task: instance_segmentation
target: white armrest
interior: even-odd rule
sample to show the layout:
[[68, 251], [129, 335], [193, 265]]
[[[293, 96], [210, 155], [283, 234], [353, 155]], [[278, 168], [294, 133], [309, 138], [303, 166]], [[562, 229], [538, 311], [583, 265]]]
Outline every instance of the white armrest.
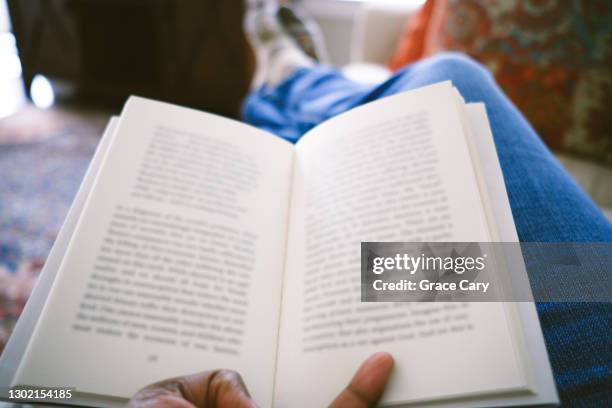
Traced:
[[384, 64], [392, 55], [397, 45], [404, 27], [411, 15], [415, 13], [421, 6], [418, 2], [410, 3], [406, 4], [367, 4], [357, 12], [352, 36], [351, 57], [351, 62], [366, 62]]

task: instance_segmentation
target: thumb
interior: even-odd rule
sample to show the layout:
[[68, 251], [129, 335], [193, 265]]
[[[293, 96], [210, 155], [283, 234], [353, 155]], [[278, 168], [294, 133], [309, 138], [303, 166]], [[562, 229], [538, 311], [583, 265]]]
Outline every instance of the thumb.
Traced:
[[337, 397], [332, 403], [329, 408], [367, 408], [375, 406], [382, 395], [393, 368], [393, 357], [388, 353], [380, 352], [372, 355], [362, 364], [348, 385]]

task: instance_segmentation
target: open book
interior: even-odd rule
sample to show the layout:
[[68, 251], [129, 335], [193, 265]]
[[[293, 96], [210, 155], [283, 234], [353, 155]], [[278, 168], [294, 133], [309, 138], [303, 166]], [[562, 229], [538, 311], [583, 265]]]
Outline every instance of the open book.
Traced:
[[[360, 362], [375, 351], [390, 351], [397, 363], [382, 405], [481, 406], [557, 404], [558, 400], [535, 308], [531, 303], [360, 303], [360, 241], [431, 241], [476, 242], [517, 241], [517, 237], [484, 105], [466, 104], [448, 81], [365, 104], [319, 125], [293, 145], [273, 135], [226, 118], [137, 97], [130, 98], [119, 118], [111, 120], [38, 282], [0, 361], [0, 388], [6, 399], [8, 386], [74, 387], [72, 404], [119, 407], [142, 386], [169, 377], [217, 368], [233, 369], [241, 373], [254, 399], [264, 407], [323, 407], [347, 384]], [[462, 320], [462, 330], [447, 330], [456, 319]]]

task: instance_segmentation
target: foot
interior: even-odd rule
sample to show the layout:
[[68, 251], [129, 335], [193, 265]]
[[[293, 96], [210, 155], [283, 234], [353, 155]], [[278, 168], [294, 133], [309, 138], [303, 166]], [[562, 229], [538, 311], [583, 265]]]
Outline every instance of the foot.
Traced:
[[246, 26], [246, 30], [255, 46], [264, 46], [270, 43], [284, 35], [283, 30], [278, 21], [276, 15], [278, 7], [264, 2], [251, 7], [247, 13]]
[[294, 10], [287, 6], [282, 6], [278, 8], [277, 14], [278, 20], [287, 34], [289, 34], [302, 50], [307, 55], [315, 61], [321, 61], [326, 59], [326, 53], [320, 30], [317, 24], [313, 21], [305, 17], [299, 17]]
[[257, 55], [258, 63], [258, 70], [253, 84], [254, 88], [264, 83], [272, 85], [278, 84], [298, 68], [312, 66], [319, 57], [315, 50], [315, 42], [309, 28], [286, 6], [280, 7], [264, 2], [251, 8], [247, 21], [247, 31], [251, 38], [251, 42]]

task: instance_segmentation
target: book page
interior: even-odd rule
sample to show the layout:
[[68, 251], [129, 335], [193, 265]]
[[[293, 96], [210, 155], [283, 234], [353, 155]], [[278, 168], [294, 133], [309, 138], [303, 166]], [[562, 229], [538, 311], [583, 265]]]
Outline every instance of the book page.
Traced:
[[393, 354], [397, 365], [383, 401], [392, 404], [526, 390], [528, 384], [519, 356], [515, 349], [505, 307], [499, 303], [360, 303], [360, 242], [365, 241], [491, 241], [491, 236], [452, 87], [447, 82], [390, 97], [355, 109], [325, 123], [304, 137], [297, 147], [289, 243], [283, 297], [275, 402], [279, 406], [324, 406], [346, 385], [361, 362], [374, 351], [387, 351]]
[[294, 146], [264, 132], [221, 117], [138, 98], [131, 98], [122, 114], [114, 139], [80, 220], [14, 383], [21, 384], [76, 387], [78, 392], [127, 398], [146, 384], [168, 377], [219, 368], [235, 369], [241, 373], [255, 398], [268, 406], [271, 401], [286, 234]]

